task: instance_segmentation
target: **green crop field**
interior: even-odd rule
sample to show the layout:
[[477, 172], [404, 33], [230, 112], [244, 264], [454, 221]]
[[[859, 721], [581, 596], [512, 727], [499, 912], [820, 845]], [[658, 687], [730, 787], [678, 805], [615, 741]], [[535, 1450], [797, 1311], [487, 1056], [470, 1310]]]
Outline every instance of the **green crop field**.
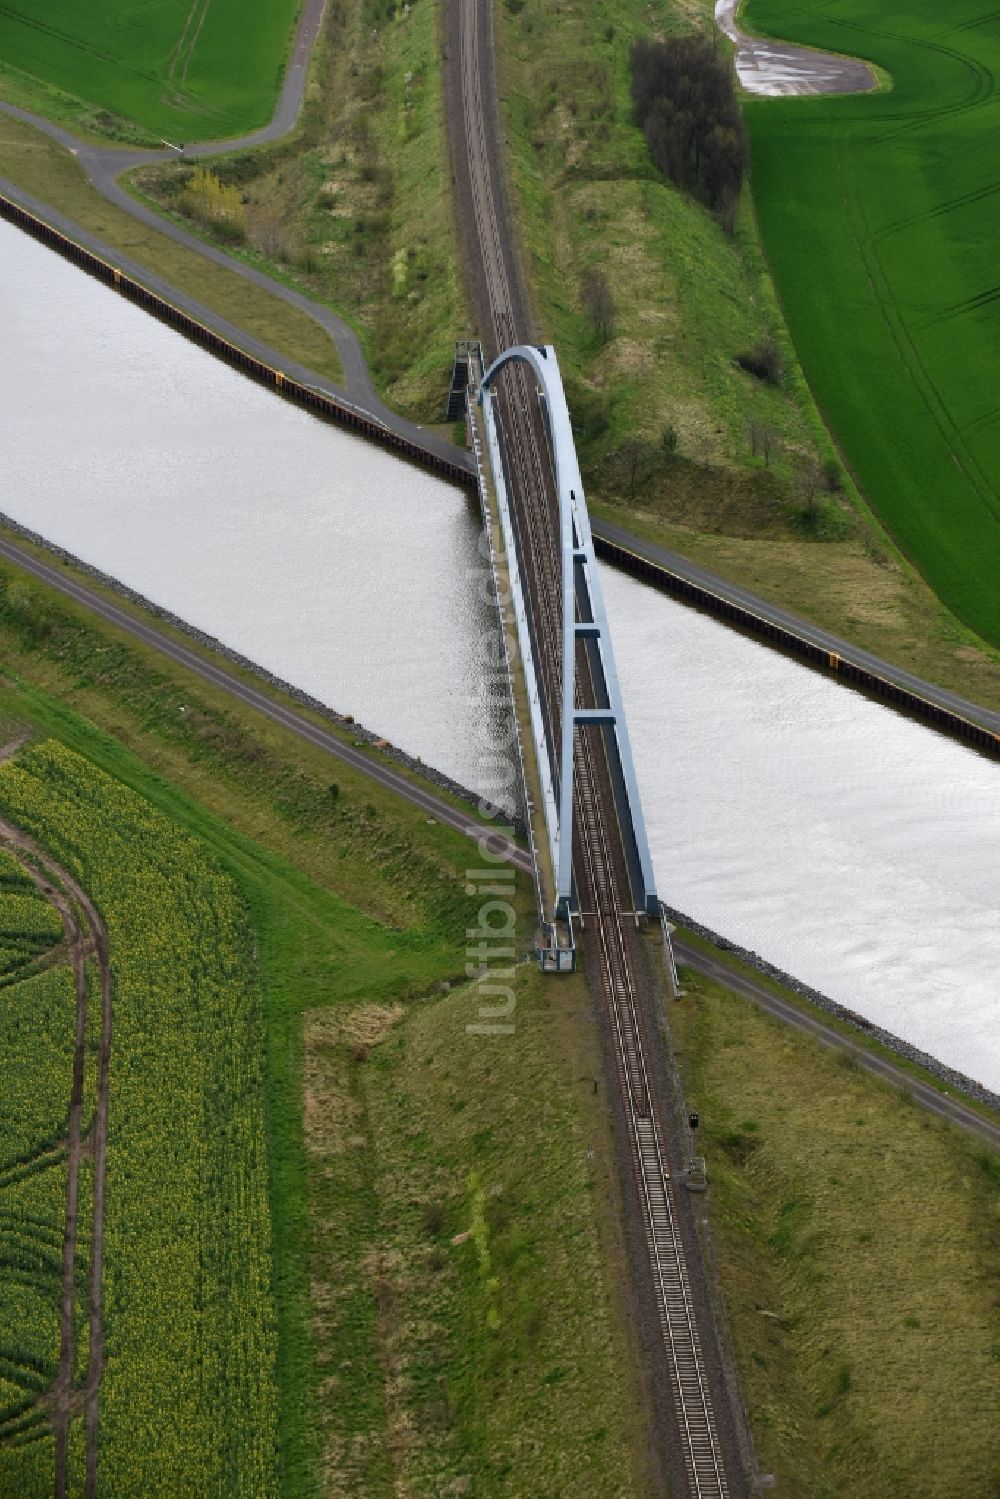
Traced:
[[153, 6], [140, 0], [104, 0], [98, 7], [79, 0], [47, 0], [42, 8], [28, 0], [13, 0], [0, 6], [0, 54], [5, 66], [74, 96], [103, 111], [177, 141], [231, 136], [265, 123], [275, 102], [299, 0], [278, 0], [247, 6], [236, 0], [161, 0]]
[[[0, 771], [3, 810], [87, 890], [107, 924], [114, 987], [103, 1258], [103, 1376], [100, 1387], [100, 1492], [105, 1495], [219, 1493], [265, 1496], [277, 1492], [276, 1333], [272, 1303], [261, 1002], [250, 923], [234, 884], [199, 845], [126, 787], [51, 739], [7, 762]], [[67, 1215], [68, 1120], [75, 1051], [74, 987], [66, 964], [41, 967], [41, 954], [62, 936], [56, 914], [7, 858], [0, 867], [0, 940], [21, 966], [5, 961], [0, 1031], [6, 1078], [0, 1125], [0, 1260], [5, 1288], [4, 1346], [0, 1351], [0, 1463], [6, 1491], [31, 1499], [52, 1493], [54, 1450], [48, 1397], [57, 1373], [63, 1229]], [[99, 1015], [92, 957], [86, 1021], [77, 1252], [73, 1408], [80, 1410], [90, 1365], [86, 1293], [94, 1235], [94, 1141]], [[76, 1417], [69, 1438], [71, 1472], [79, 1472], [83, 1451], [82, 1417]]]
[[[44, 1486], [24, 1481], [28, 1472], [53, 1471], [54, 1441], [47, 1425], [39, 1429], [38, 1399], [56, 1378], [60, 1344], [59, 1297], [67, 1183], [65, 1137], [74, 1057], [74, 984], [69, 968], [56, 957], [63, 933], [60, 918], [15, 859], [0, 852], [0, 938], [3, 950], [0, 1015], [0, 1051], [4, 1059], [4, 1083], [0, 1108], [0, 1274], [3, 1284], [3, 1340], [0, 1349], [0, 1451], [0, 1472], [19, 1480], [18, 1493], [44, 1492]], [[78, 1253], [86, 1256], [89, 1215], [84, 1205]], [[89, 1200], [89, 1179], [85, 1174], [79, 1185], [81, 1205]]]
[[1000, 13], [985, 0], [915, 0], [889, 9], [875, 0], [831, 0], [819, 5], [798, 0], [753, 0], [747, 18], [751, 29], [872, 60], [891, 75], [892, 89], [850, 99], [750, 100], [746, 110], [753, 143], [753, 185], [764, 241], [800, 359], [823, 412], [873, 507], [951, 610], [994, 645], [1000, 637], [1000, 403], [995, 371], [1000, 314], [996, 248], [1000, 237], [1000, 196], [993, 124], [995, 74], [1000, 67]]

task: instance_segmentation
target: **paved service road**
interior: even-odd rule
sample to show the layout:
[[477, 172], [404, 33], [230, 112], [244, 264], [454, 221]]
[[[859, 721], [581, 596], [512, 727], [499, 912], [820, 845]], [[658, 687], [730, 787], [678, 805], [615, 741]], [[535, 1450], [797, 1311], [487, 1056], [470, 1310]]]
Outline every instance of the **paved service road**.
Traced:
[[[46, 562], [6, 538], [0, 536], [0, 558], [4, 558], [138, 640], [291, 731], [433, 816], [437, 820], [475, 840], [490, 826], [477, 822], [467, 813], [429, 791], [375, 757], [377, 752], [358, 750], [333, 733], [244, 680], [209, 657], [172, 638], [153, 623], [118, 606], [95, 589], [86, 586], [60, 565]], [[529, 855], [520, 850], [512, 861], [517, 867], [531, 870]]]
[[777, 1019], [811, 1035], [822, 1044], [852, 1054], [860, 1067], [901, 1091], [907, 1091], [920, 1106], [1000, 1150], [1000, 1124], [983, 1117], [954, 1094], [945, 1094], [824, 1021], [819, 1011], [808, 1011], [783, 998], [766, 984], [733, 967], [722, 958], [687, 943], [680, 933], [672, 938], [677, 962], [751, 1002]]

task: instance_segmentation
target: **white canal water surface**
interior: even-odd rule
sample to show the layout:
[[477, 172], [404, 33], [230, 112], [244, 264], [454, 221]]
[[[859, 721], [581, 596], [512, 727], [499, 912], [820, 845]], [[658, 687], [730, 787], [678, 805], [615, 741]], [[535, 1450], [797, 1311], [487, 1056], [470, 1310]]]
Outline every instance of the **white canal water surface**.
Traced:
[[[0, 417], [3, 439], [0, 510], [464, 783], [478, 787], [501, 726], [476, 705], [491, 617], [478, 592], [477, 522], [465, 495], [349, 435], [321, 424], [244, 379], [9, 226], [0, 223]], [[996, 765], [606, 568], [603, 575], [661, 895], [682, 910], [996, 1090], [1000, 1090], [1000, 779]]]
[[496, 731], [465, 691], [482, 677], [482, 656], [492, 610], [477, 583], [478, 512], [468, 495], [383, 450], [321, 422], [242, 376], [13, 227], [0, 221], [0, 424], [3, 442], [0, 510], [181, 618], [467, 785], [476, 768], [478, 748]]

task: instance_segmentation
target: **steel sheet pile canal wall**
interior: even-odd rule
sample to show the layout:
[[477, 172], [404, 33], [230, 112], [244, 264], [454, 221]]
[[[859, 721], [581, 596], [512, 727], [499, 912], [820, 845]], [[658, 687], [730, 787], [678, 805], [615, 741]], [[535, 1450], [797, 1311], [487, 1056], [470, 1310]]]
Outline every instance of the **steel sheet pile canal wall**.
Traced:
[[991, 730], [920, 695], [840, 653], [825, 648], [790, 629], [607, 538], [594, 533], [596, 555], [622, 571], [712, 615], [818, 669], [834, 673], [846, 683], [910, 715], [992, 757], [1000, 759], [1000, 737]]
[[173, 305], [101, 257], [82, 246], [12, 200], [0, 194], [0, 216], [60, 254], [238, 370], [261, 383], [278, 391], [283, 397], [325, 419], [337, 423], [465, 487], [474, 487], [475, 479], [466, 468], [422, 447], [349, 403], [309, 387], [255, 357]]

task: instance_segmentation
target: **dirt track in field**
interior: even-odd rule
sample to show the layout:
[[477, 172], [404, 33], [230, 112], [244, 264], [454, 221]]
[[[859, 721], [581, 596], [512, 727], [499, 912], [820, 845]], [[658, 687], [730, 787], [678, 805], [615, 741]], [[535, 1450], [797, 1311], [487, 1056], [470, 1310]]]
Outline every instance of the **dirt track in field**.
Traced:
[[[106, 927], [92, 900], [75, 878], [14, 824], [0, 816], [0, 844], [11, 853], [60, 917], [75, 982], [76, 1017], [73, 1074], [68, 1133], [66, 1221], [64, 1235], [60, 1319], [60, 1354], [58, 1372], [51, 1396], [56, 1449], [55, 1499], [67, 1499], [70, 1423], [81, 1402], [74, 1389], [76, 1278], [80, 1162], [85, 1153], [92, 1153], [94, 1178], [89, 1299], [89, 1358], [83, 1397], [86, 1431], [86, 1499], [97, 1499], [97, 1475], [99, 1390], [103, 1365], [102, 1278], [111, 1023], [111, 978]], [[87, 963], [91, 953], [97, 962], [100, 984], [101, 1023], [95, 1115], [87, 1141], [81, 1134], [86, 1056], [87, 1003]], [[24, 744], [24, 736], [0, 750], [0, 761], [10, 758]]]

